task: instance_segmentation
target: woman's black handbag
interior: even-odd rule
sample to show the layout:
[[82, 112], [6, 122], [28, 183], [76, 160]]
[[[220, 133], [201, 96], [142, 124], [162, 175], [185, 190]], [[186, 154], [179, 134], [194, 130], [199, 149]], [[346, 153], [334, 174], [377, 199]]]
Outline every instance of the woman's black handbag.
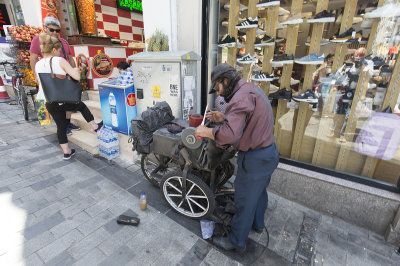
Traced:
[[81, 101], [81, 96], [82, 90], [79, 81], [73, 79], [68, 75], [61, 75], [53, 73], [52, 62], [53, 57], [51, 57], [50, 62], [51, 73], [38, 73], [43, 90], [45, 97], [47, 102], [52, 103], [77, 103]]

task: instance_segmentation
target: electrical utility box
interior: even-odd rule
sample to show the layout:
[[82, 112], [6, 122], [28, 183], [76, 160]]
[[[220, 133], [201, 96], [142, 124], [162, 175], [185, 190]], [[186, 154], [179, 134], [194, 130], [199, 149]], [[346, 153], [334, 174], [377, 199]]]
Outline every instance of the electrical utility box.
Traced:
[[188, 114], [200, 113], [200, 105], [198, 81], [197, 71], [198, 63], [202, 58], [193, 52], [187, 51], [177, 51], [173, 52], [167, 51], [164, 52], [144, 52], [135, 54], [128, 57], [129, 60], [133, 60], [132, 67], [134, 75], [134, 85], [136, 92], [137, 111], [139, 115], [149, 107], [153, 107], [157, 102], [166, 101], [170, 106], [175, 117], [181, 119], [188, 120]]

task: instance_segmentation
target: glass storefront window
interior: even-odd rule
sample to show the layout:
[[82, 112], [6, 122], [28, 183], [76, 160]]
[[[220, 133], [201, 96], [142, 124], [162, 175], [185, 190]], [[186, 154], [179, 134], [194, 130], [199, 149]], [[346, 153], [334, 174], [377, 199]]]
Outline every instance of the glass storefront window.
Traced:
[[[328, 10], [328, 1], [297, 1], [257, 1], [219, 0], [217, 22], [210, 23], [218, 27], [217, 36], [211, 37], [213, 50], [218, 52], [213, 56], [217, 63], [229, 63], [242, 73], [243, 78], [260, 85], [269, 97], [275, 113], [275, 136], [282, 157], [342, 172], [374, 179], [397, 185], [400, 173], [400, 64], [397, 59], [400, 40], [400, 18], [385, 11], [385, 6], [396, 1], [359, 1], [357, 5], [349, 1], [337, 2]], [[221, 106], [221, 99], [217, 97], [215, 106]], [[314, 53], [311, 57], [304, 58]]]

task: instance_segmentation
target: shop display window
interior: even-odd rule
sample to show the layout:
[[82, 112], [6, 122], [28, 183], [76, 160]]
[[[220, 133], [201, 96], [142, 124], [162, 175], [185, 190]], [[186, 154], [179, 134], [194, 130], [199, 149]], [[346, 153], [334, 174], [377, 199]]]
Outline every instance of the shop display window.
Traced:
[[[215, 18], [216, 36], [212, 36], [213, 57], [212, 62], [230, 64], [242, 73], [243, 78], [260, 86], [269, 97], [274, 110], [275, 120], [275, 137], [282, 157], [336, 171], [378, 180], [394, 185], [398, 184], [400, 172], [400, 64], [397, 59], [400, 40], [400, 1], [358, 1], [356, 5], [351, 1], [299, 1], [250, 0], [246, 1], [232, 0], [219, 0]], [[217, 97], [215, 106], [223, 106], [221, 98]]]

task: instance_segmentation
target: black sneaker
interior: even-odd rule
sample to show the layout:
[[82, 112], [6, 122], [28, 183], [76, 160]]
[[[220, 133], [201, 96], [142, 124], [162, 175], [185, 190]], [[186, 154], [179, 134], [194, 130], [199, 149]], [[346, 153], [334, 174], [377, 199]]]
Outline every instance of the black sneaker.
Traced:
[[79, 130], [82, 129], [78, 126], [71, 123], [69, 123], [68, 126], [69, 129], [74, 130]]
[[293, 63], [294, 59], [294, 56], [292, 55], [289, 56], [285, 54], [277, 56], [276, 56], [270, 61], [272, 62], [284, 64], [289, 64]]
[[219, 47], [235, 47], [236, 43], [236, 41], [234, 37], [229, 37], [231, 36], [227, 35], [225, 37], [221, 39], [221, 40], [218, 44]]
[[258, 27], [258, 17], [257, 17], [254, 19], [253, 19], [250, 17], [248, 18], [244, 21], [236, 25], [236, 28], [239, 29], [256, 28]]
[[330, 39], [331, 42], [343, 43], [352, 38], [353, 32], [355, 31], [352, 27], [345, 32], [337, 36], [335, 36], [331, 38]]
[[272, 99], [279, 99], [288, 100], [292, 98], [292, 92], [284, 88], [277, 91], [268, 95], [269, 98]]
[[71, 153], [69, 154], [64, 154], [64, 156], [63, 160], [67, 160], [71, 159], [74, 154], [75, 156], [75, 149], [71, 149]]
[[353, 99], [354, 95], [354, 91], [348, 88], [346, 88], [342, 98], [342, 102], [345, 103], [351, 103]]
[[259, 74], [254, 75], [251, 79], [255, 81], [272, 81], [274, 80], [274, 76], [273, 72], [272, 74], [262, 73], [262, 72]]
[[68, 127], [67, 126], [66, 134], [67, 136], [72, 135], [72, 132], [70, 128]]
[[256, 40], [254, 44], [255, 47], [272, 46], [274, 43], [274, 38], [267, 35], [263, 35], [265, 36], [262, 38], [256, 38]]
[[293, 100], [300, 102], [315, 103], [319, 102], [318, 101], [318, 97], [317, 97], [314, 92], [309, 89], [305, 92], [299, 95], [296, 95], [292, 96]]

